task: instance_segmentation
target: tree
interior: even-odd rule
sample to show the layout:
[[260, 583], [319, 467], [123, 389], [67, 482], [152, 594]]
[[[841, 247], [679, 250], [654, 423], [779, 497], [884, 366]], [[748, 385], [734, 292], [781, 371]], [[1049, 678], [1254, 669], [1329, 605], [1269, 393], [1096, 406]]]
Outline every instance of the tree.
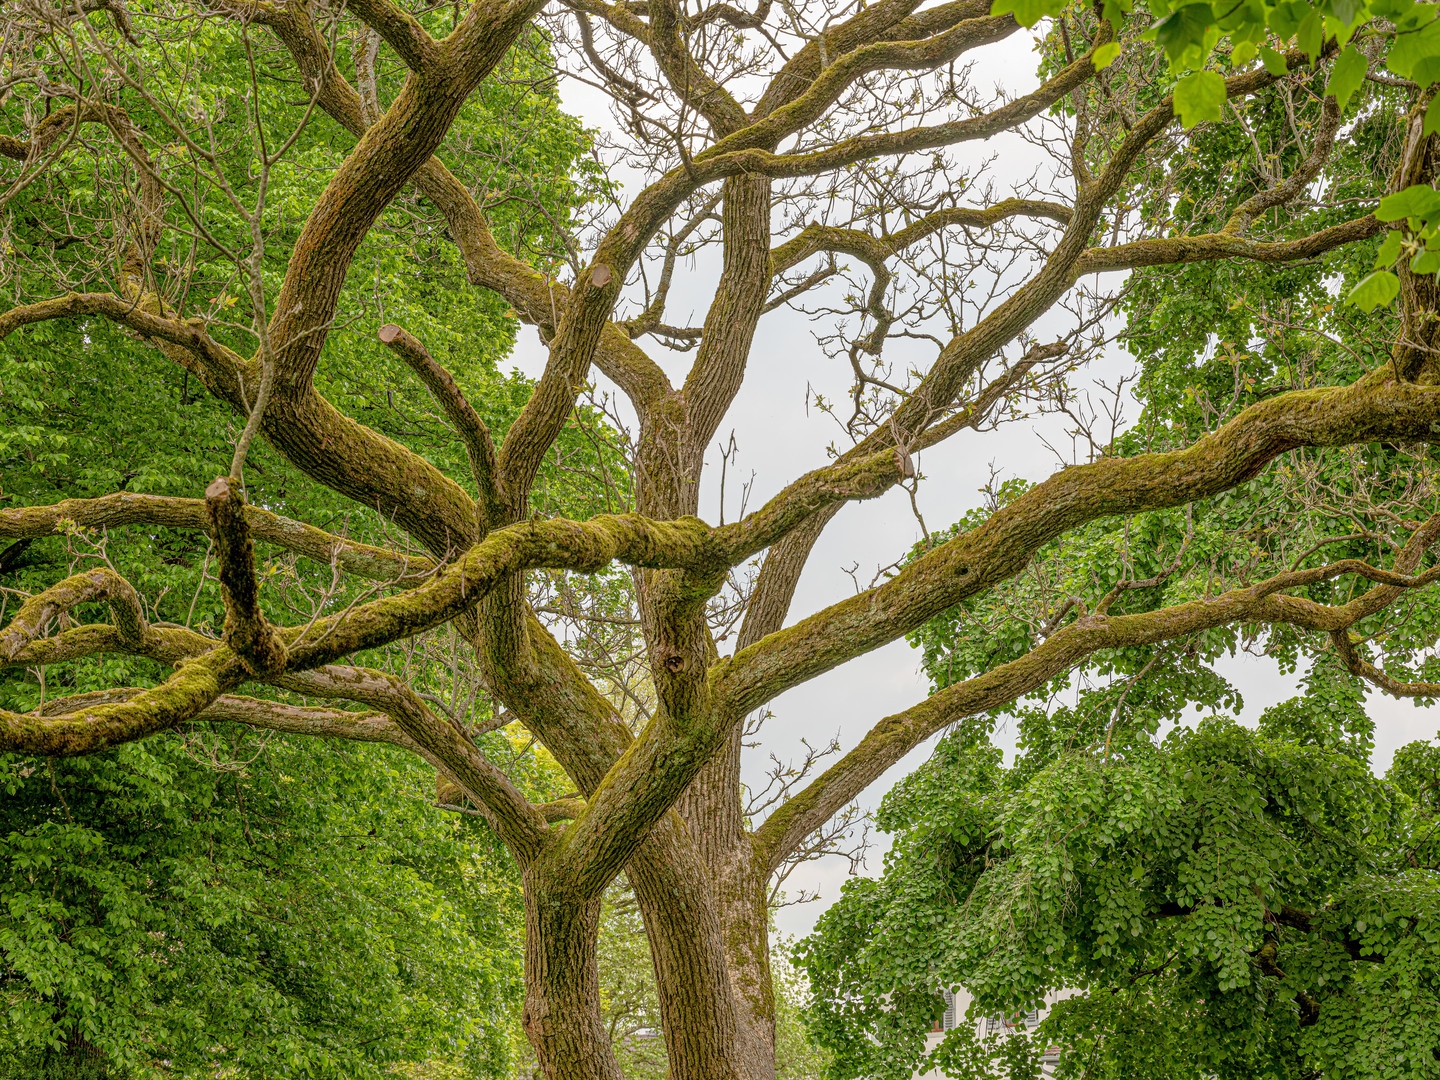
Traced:
[[[380, 737], [419, 753], [494, 829], [520, 863], [526, 914], [526, 1030], [545, 1076], [614, 1078], [619, 1073], [600, 1008], [595, 942], [604, 892], [623, 870], [645, 922], [671, 1074], [677, 1079], [773, 1075], [775, 1006], [767, 939], [769, 879], [863, 789], [931, 733], [1037, 690], [1101, 650], [1124, 651], [1257, 621], [1329, 633], [1351, 668], [1400, 692], [1421, 692], [1374, 667], [1345, 634], [1428, 584], [1433, 522], [1390, 521], [1386, 557], [1308, 565], [1132, 614], [1117, 604], [1141, 579], [1119, 581], [1093, 609], [1061, 604], [1043, 639], [885, 720], [825, 770], [793, 786], [755, 829], [745, 823], [739, 772], [743, 724], [778, 695], [1015, 579], [1040, 549], [1095, 522], [1250, 493], [1243, 484], [1305, 452], [1430, 441], [1440, 410], [1432, 379], [1433, 281], [1426, 274], [1429, 68], [1397, 60], [1432, 37], [1434, 7], [1245, 10], [1279, 48], [1217, 53], [1217, 66], [1176, 80], [1121, 10], [1063, 9], [1037, 90], [1003, 101], [977, 94], [956, 61], [1018, 33], [1016, 18], [971, 1], [741, 9], [576, 0], [545, 17], [531, 0], [486, 0], [450, 11], [363, 0], [338, 9], [218, 0], [213, 6], [61, 13], [28, 34], [17, 89], [34, 105], [5, 152], [22, 163], [15, 188], [82, 148], [134, 179], [106, 187], [108, 256], [59, 264], [0, 318], [0, 336], [35, 334], [56, 318], [118, 326], [145, 339], [243, 419], [228, 466], [200, 500], [113, 495], [0, 511], [4, 535], [21, 539], [128, 521], [205, 531], [212, 539], [226, 617], [214, 635], [150, 620], [134, 586], [106, 567], [75, 574], [25, 598], [0, 635], [5, 663], [36, 668], [99, 652], [138, 655], [171, 668], [157, 684], [0, 716], [6, 748], [43, 756], [82, 755], [217, 716], [326, 738]], [[1362, 283], [1388, 228], [1381, 270], [1395, 263], [1399, 321], [1383, 306], [1384, 279], [1359, 291], [1373, 348], [1354, 378], [1267, 395], [1191, 441], [1133, 457], [1107, 454], [1063, 470], [854, 596], [787, 627], [789, 600], [815, 541], [844, 505], [918, 482], [917, 452], [1033, 408], [1070, 407], [1069, 379], [1101, 350], [1110, 300], [1077, 280], [1144, 266], [1319, 260], [1350, 289]], [[557, 221], [539, 257], [496, 242], [496, 215], [533, 198], [500, 195], [456, 161], [446, 135], [481, 80], [528, 40], [537, 19], [564, 69], [606, 87], [621, 114], [614, 133], [647, 180], [627, 206], [589, 222]], [[811, 298], [837, 315], [819, 343], [855, 370], [849, 447], [737, 521], [712, 525], [695, 517], [707, 451], [745, 379], [763, 314]], [[497, 296], [548, 341], [548, 365], [506, 432], [491, 430], [418, 327], [340, 305], [348, 273], [397, 197], [408, 212], [444, 216], [427, 235], [456, 260], [476, 298]], [[467, 730], [366, 654], [452, 624], [473, 650], [488, 699], [548, 748], [575, 786], [571, 796], [534, 804]], [[538, 472], [569, 425], [593, 368], [615, 382], [638, 417], [631, 512], [549, 517], [532, 499]], [[325, 372], [344, 369], [340, 330], [361, 319], [430, 392], [464, 444], [469, 468], [456, 476], [343, 411], [326, 396]], [[390, 522], [425, 554], [288, 525], [244, 493], [246, 455], [258, 436], [300, 472]], [[207, 102], [155, 90], [131, 36], [165, 32], [168, 58], [228, 36], [245, 44], [241, 79], [270, 89], [275, 112], [217, 115]], [[255, 538], [379, 582], [372, 591], [287, 623], [255, 570]], [[325, 113], [350, 137], [314, 204], [281, 209], [263, 200], [296, 126]], [[1238, 144], [1214, 171], [1215, 199], [1235, 208], [1217, 228], [1167, 197], [1165, 165], [1190, 149], [1176, 116]], [[632, 569], [636, 617], [540, 622], [532, 591], [619, 565]], [[1005, 131], [1026, 131], [1054, 153], [1059, 178], [993, 196], [967, 147]], [[567, 650], [593, 639], [575, 626], [627, 633], [654, 693], [637, 732], [602, 690], [624, 694], [624, 679], [587, 671]], [[667, 322], [665, 302], [681, 259], [713, 244], [724, 266], [702, 326]], [[1163, 21], [1173, 63], [1201, 67], [1223, 31], [1208, 5], [1186, 5]], [[233, 273], [249, 322], [234, 323], [185, 292], [191, 247]], [[1344, 175], [1337, 90], [1389, 134], [1376, 157]], [[1250, 159], [1254, 117], [1288, 99], [1303, 104], [1282, 153]], [[364, 704], [368, 717], [242, 696], [246, 684]], [[695, 353], [679, 387], [637, 341], [645, 336]], [[443, 327], [469, 318], [469, 294], [438, 295]], [[1345, 604], [1306, 590], [1334, 581], [1370, 585]], [[1314, 191], [1339, 171], [1358, 191], [1331, 205]], [[109, 604], [112, 621], [59, 625], [96, 607]], [[196, 214], [195, 186], [222, 207]], [[68, 192], [56, 189], [51, 215], [63, 221]]]
[[130, 744], [104, 755], [51, 763], [15, 762], [7, 770], [0, 848], [5, 904], [0, 926], [5, 1013], [0, 1029], [0, 1075], [10, 1080], [214, 1075], [380, 1077], [397, 1061], [447, 1057], [464, 1066], [463, 1076], [508, 1077], [510, 1030], [521, 974], [515, 953], [522, 925], [517, 883], [502, 853], [481, 854], [494, 840], [426, 805], [425, 784], [433, 800], [434, 773], [410, 754], [358, 745], [339, 755], [314, 742], [285, 742], [236, 726]]
[[[518, 1028], [523, 917], [517, 872], [489, 829], [437, 809], [434, 770], [406, 750], [350, 743], [341, 752], [306, 738], [219, 721], [69, 761], [4, 755], [5, 797], [0, 812], [0, 978], [6, 1004], [0, 1024], [0, 1075], [8, 1079], [205, 1074], [379, 1076], [397, 1063], [445, 1059], [457, 1077], [508, 1075]], [[146, 342], [105, 323], [66, 320], [0, 344], [0, 500], [39, 505], [128, 489], [166, 497], [201, 490], [235, 441], [228, 407]], [[465, 285], [463, 270], [402, 202], [386, 218], [350, 273], [341, 307], [362, 307], [374, 297], [445, 350], [457, 379], [498, 431], [506, 428], [530, 392], [526, 380], [500, 373], [516, 327], [496, 300], [459, 326], [444, 325], [446, 306]], [[206, 535], [191, 529], [137, 525], [96, 529], [70, 525], [59, 535], [0, 544], [0, 608], [85, 566], [109, 567], [139, 587], [151, 619], [212, 633], [225, 619]], [[519, 173], [535, 206], [507, 211], [507, 230], [520, 246], [544, 247], [549, 214], [564, 218], [585, 191], [584, 137], [542, 85], [494, 79], [468, 100], [456, 126], [467, 137], [461, 160], [487, 166], [497, 193]], [[11, 204], [7, 278], [17, 291], [43, 289], [96, 254], [76, 245], [82, 221], [105, 225], [104, 146], [60, 158]], [[327, 384], [372, 426], [448, 469], [465, 462], [464, 445], [385, 348], [336, 327], [356, 348]], [[247, 456], [249, 498], [360, 541], [395, 542], [387, 521], [311, 480], [262, 443]], [[43, 712], [54, 697], [161, 683], [166, 670], [147, 657], [99, 655], [34, 669], [0, 670], [0, 708]], [[271, 608], [303, 622], [322, 604], [342, 607], [362, 597], [367, 583], [335, 575], [331, 566], [262, 543], [262, 571]], [[411, 686], [486, 723], [468, 664], [456, 666], [447, 630], [368, 657], [369, 665], [405, 672]], [[539, 478], [539, 500], [582, 516], [605, 504], [593, 439], [607, 435], [588, 424], [567, 434]], [[184, 90], [204, 96], [219, 117], [246, 115], [245, 42], [234, 34], [214, 40], [184, 70]], [[317, 122], [299, 132], [291, 150], [312, 169], [272, 170], [269, 198], [290, 216], [321, 194], [334, 129]], [[505, 735], [473, 729], [475, 739], [503, 761], [532, 798], [564, 793], [541, 759]], [[186, 281], [191, 294], [233, 317], [248, 301], [212, 259]], [[165, 39], [149, 34], [138, 58], [167, 94], [180, 85], [157, 52]], [[262, 84], [259, 108], [284, 112], [282, 86]], [[201, 216], [213, 226], [224, 214], [214, 190]], [[230, 182], [244, 191], [244, 162], [231, 159]], [[512, 76], [532, 60], [535, 48], [516, 52]], [[364, 725], [364, 717], [336, 710], [334, 719]]]
[[1023, 750], [1011, 768], [972, 731], [947, 736], [930, 762], [888, 794], [879, 821], [897, 835], [882, 880], [852, 880], [802, 949], [818, 997], [817, 1034], [836, 1052], [835, 1076], [908, 1077], [925, 1056], [925, 1035], [941, 1007], [937, 988], [964, 985], [982, 1016], [1006, 1015], [1058, 990], [1080, 990], [1054, 1007], [1036, 1035], [981, 1041], [964, 1025], [948, 1033], [927, 1062], [956, 1077], [1038, 1076], [1038, 1044], [1062, 1047], [1057, 1077], [1425, 1077], [1439, 1075], [1436, 833], [1435, 744], [1403, 748], [1384, 782], [1369, 773], [1369, 724], [1348, 673], [1322, 666], [1309, 674], [1306, 694], [1267, 711], [1254, 732], [1219, 714], [1152, 742], [1155, 724], [1188, 704], [1164, 678], [1132, 691], [1117, 723], [1113, 685], [1082, 692], [1074, 706], [1028, 710], [1019, 718]]
[[[1216, 627], [1152, 648], [1099, 651], [1031, 696], [962, 723], [926, 765], [887, 795], [879, 823], [897, 836], [881, 882], [854, 881], [801, 950], [820, 999], [817, 1032], [837, 1052], [837, 1076], [905, 1075], [921, 1059], [943, 987], [965, 985], [985, 1016], [1027, 1007], [1044, 992], [1079, 989], [1043, 1022], [1038, 1040], [1063, 1048], [1057, 1076], [1436, 1076], [1435, 869], [1434, 744], [1404, 747], [1383, 783], [1370, 774], [1372, 731], [1358, 674], [1428, 698], [1436, 685], [1395, 681], [1434, 677], [1435, 610], [1423, 592], [1404, 605], [1355, 621], [1341, 639], [1284, 624]], [[1094, 522], [1041, 549], [1024, 572], [997, 589], [946, 611], [911, 635], [938, 690], [1024, 655], [1074, 608], [1140, 616], [1281, 574], [1325, 549], [1334, 558], [1369, 558], [1414, 506], [1434, 503], [1433, 455], [1425, 448], [1372, 443], [1339, 456], [1297, 455], [1251, 482], [1249, 499], [1222, 494], [1184, 508]], [[1376, 345], [1369, 324], [1335, 308], [1323, 265], [1269, 270], [1233, 264], [1139, 270], [1122, 300], [1142, 415], [1106, 451], [1127, 458], [1189, 441], [1257, 399], [1300, 386], [1349, 381], [1362, 374]], [[1234, 132], [1212, 128], [1171, 160], [1162, 198], [1203, 222], [1234, 213], [1234, 201], [1207, 199], [1222, 163], [1235, 161]], [[1290, 673], [1304, 668], [1304, 694], [1266, 711], [1252, 732], [1222, 714], [1244, 703], [1214, 662], [1239, 648], [1268, 654]], [[1024, 1037], [980, 1043], [964, 1028], [948, 1034], [932, 1058], [952, 1076], [1037, 1073], [1036, 1045]], [[1330, 165], [1361, 177], [1393, 134], [1372, 115]], [[1283, 157], [1292, 136], [1279, 113], [1255, 118], [1253, 153]], [[1030, 487], [1011, 479], [953, 532], [974, 528]], [[1012, 722], [1020, 750], [1008, 769], [988, 740], [996, 723]], [[1354, 597], [1343, 582], [1314, 582], [1307, 597], [1339, 605]], [[1389, 679], [1357, 659], [1360, 642], [1384, 642]], [[1212, 714], [1191, 731], [1177, 726], [1196, 707]], [[1348, 194], [1342, 174], [1330, 182], [1331, 202]]]

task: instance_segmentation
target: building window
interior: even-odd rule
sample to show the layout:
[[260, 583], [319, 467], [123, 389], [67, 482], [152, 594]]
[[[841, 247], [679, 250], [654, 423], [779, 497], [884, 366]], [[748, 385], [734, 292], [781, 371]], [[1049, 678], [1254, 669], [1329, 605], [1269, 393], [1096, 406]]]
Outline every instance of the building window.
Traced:
[[954, 993], [948, 990], [944, 991], [945, 1010], [941, 1022], [941, 1030], [952, 1030], [956, 1025], [956, 1003]]
[[986, 1034], [1007, 1033], [1034, 1028], [1040, 1023], [1039, 1009], [1034, 1009], [1027, 1012], [1023, 1011], [1013, 1013], [1002, 1016], [991, 1016], [986, 1019]]

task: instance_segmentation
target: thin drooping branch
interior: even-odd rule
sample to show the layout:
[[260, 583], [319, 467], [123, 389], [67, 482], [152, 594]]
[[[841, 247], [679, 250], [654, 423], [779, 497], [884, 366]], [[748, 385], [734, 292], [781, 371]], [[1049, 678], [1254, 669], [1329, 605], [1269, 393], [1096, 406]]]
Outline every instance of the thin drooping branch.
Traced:
[[1427, 698], [1440, 697], [1440, 684], [1423, 681], [1407, 681], [1397, 679], [1365, 659], [1359, 654], [1350, 638], [1351, 632], [1348, 627], [1331, 630], [1331, 639], [1336, 652], [1351, 673], [1395, 697], [1404, 698], [1422, 697]]

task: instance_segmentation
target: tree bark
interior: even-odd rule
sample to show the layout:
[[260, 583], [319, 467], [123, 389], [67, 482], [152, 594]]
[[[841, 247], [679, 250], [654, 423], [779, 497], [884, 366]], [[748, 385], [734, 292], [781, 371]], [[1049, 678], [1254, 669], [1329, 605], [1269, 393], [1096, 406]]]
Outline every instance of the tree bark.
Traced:
[[522, 1023], [546, 1080], [624, 1080], [601, 1018], [596, 946], [601, 900], [577, 901], [564, 885], [550, 879], [543, 860], [528, 868], [523, 877], [525, 908], [525, 1000]]

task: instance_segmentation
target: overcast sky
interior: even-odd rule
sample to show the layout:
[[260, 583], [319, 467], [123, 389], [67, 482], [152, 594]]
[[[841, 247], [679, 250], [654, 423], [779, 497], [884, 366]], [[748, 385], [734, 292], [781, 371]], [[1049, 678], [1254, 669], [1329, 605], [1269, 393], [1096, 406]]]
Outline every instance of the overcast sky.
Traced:
[[[848, 445], [834, 419], [806, 407], [807, 387], [844, 402], [852, 382], [847, 362], [826, 357], [813, 338], [814, 324], [786, 308], [764, 316], [752, 353], [745, 382], [719, 435], [727, 443], [732, 430], [741, 456], [728, 469], [731, 479], [755, 477], [749, 505], [753, 509], [803, 472], [827, 462], [826, 446]], [[797, 755], [802, 737], [822, 744], [837, 734], [847, 750], [879, 719], [905, 709], [926, 695], [929, 684], [918, 667], [919, 655], [901, 640], [782, 695], [771, 705], [774, 715], [762, 732], [763, 748], [747, 752], [747, 781], [761, 780], [771, 750], [783, 759]], [[918, 505], [930, 530], [946, 527], [982, 501], [980, 492], [995, 466], [1005, 478], [1045, 479], [1059, 464], [1045, 441], [1058, 445], [1062, 424], [1045, 420], [1022, 422], [982, 435], [967, 430], [916, 457], [923, 476]], [[790, 610], [790, 623], [854, 593], [856, 584], [844, 569], [859, 564], [858, 576], [867, 583], [877, 567], [890, 564], [922, 536], [906, 494], [897, 490], [877, 500], [846, 506], [830, 525], [812, 555]], [[1437, 734], [1437, 714], [1373, 693], [1368, 708], [1377, 725], [1374, 767], [1383, 773], [1398, 746]], [[799, 868], [786, 884], [787, 892], [819, 890], [820, 901], [781, 909], [776, 924], [784, 936], [803, 935], [838, 893], [849, 868], [845, 860], [829, 859]], [[1254, 722], [1265, 708], [1295, 695], [1296, 679], [1282, 676], [1272, 660], [1243, 655], [1221, 666], [1245, 697], [1244, 719]], [[973, 81], [980, 85], [1002, 84], [1012, 95], [1034, 87], [1032, 37], [1023, 31], [999, 46], [985, 48]], [[676, 325], [699, 325], [718, 275], [715, 264], [679, 266], [666, 321]], [[976, 156], [1000, 155], [1000, 166], [1012, 179], [1027, 177], [1042, 160], [1036, 147], [1013, 138], [978, 145]], [[560, 86], [566, 108], [594, 128], [613, 125], [603, 100], [586, 88], [569, 81]], [[933, 738], [875, 783], [860, 801], [873, 810], [889, 786], [928, 757]], [[533, 330], [524, 329], [514, 359], [527, 375], [539, 375], [546, 353]], [[700, 514], [717, 520], [719, 448], [709, 456]], [[679, 385], [692, 356], [669, 353], [643, 338], [641, 343]], [[1108, 377], [1130, 365], [1130, 358], [1118, 352], [1104, 362]], [[878, 873], [886, 838], [881, 837], [869, 860], [870, 873]], [[727, 516], [733, 518], [739, 486], [732, 482], [726, 496]], [[1003, 729], [996, 738], [1008, 747], [1012, 735]]]

